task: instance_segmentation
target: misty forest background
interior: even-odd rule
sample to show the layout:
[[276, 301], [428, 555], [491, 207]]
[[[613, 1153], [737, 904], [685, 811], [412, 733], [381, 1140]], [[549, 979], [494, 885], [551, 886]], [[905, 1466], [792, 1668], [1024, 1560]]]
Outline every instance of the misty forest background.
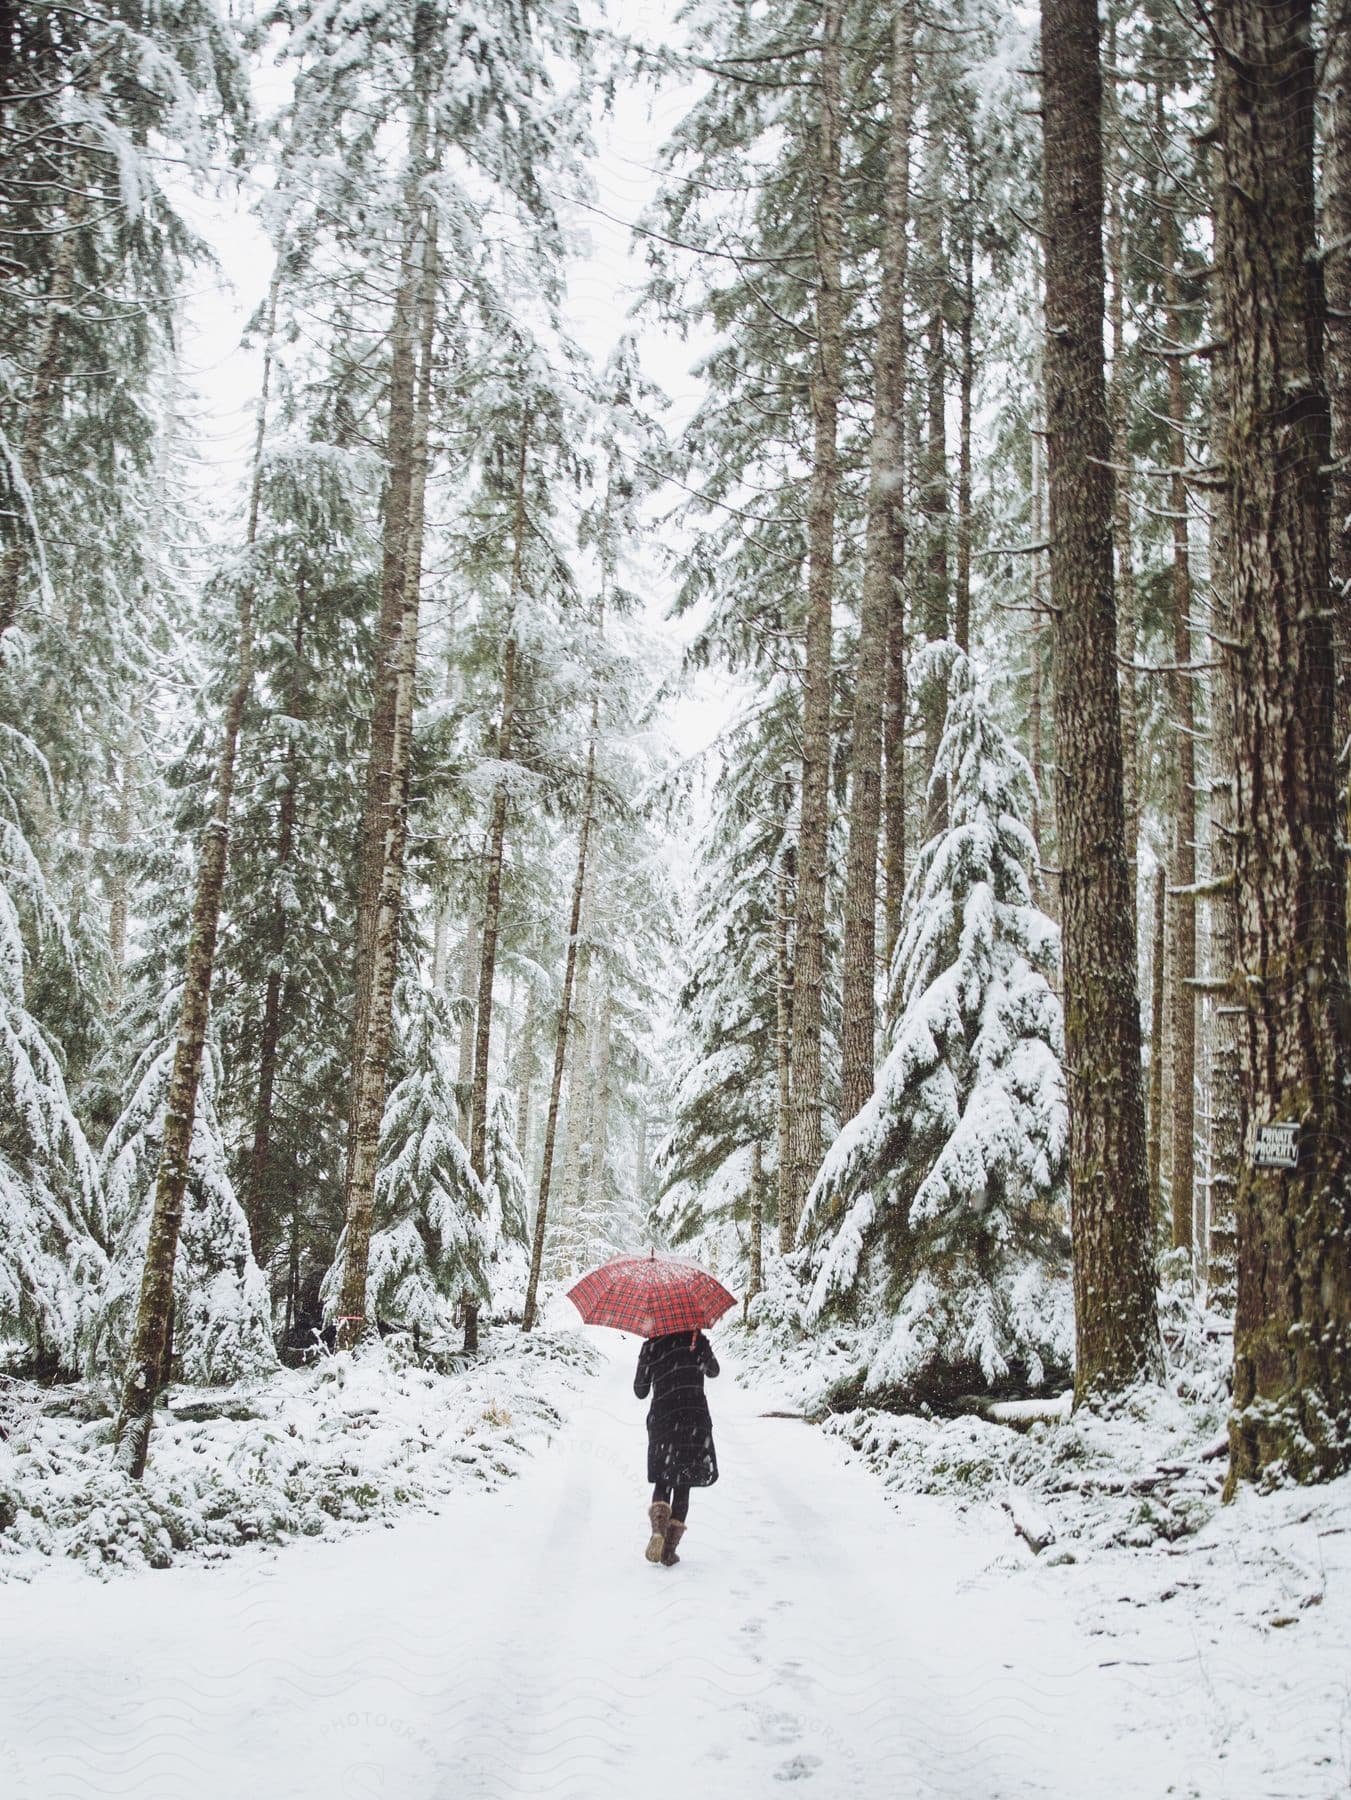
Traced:
[[[1351, 1461], [1351, 1297], [1344, 747], [1351, 727], [1351, 23], [1332, 6], [1044, 0], [1042, 18], [1004, 5], [692, 0], [660, 43], [574, 0], [299, 0], [219, 11], [212, 0], [66, 5], [0, 6], [0, 1355], [13, 1377], [116, 1389], [118, 1466], [139, 1477], [163, 1384], [225, 1386], [384, 1331], [448, 1368], [596, 1261], [649, 1243], [700, 1259], [743, 1297], [746, 1337], [813, 1367], [826, 1402], [908, 1409], [1063, 1390], [1102, 1407], [1199, 1331], [1232, 1367], [1231, 1478], [1324, 1480]], [[224, 281], [199, 221], [244, 192], [270, 253], [265, 299], [250, 321], [253, 439], [240, 480], [221, 481], [183, 345], [187, 308]], [[632, 238], [630, 327], [599, 360], [575, 341], [568, 305], [612, 105], [678, 106]], [[652, 348], [690, 336], [699, 403], [672, 426]], [[1255, 1128], [1282, 1119], [1302, 1126], [1295, 1170], [1256, 1166]], [[689, 684], [722, 709], [715, 740], [690, 749]]]

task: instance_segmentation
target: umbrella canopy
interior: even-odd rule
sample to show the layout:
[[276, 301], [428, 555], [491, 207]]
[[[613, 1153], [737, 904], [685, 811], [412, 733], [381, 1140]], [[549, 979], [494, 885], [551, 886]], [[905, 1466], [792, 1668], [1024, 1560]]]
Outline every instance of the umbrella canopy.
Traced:
[[709, 1327], [736, 1303], [735, 1297], [712, 1276], [690, 1261], [651, 1255], [619, 1257], [584, 1275], [567, 1293], [585, 1321], [635, 1333], [646, 1338]]

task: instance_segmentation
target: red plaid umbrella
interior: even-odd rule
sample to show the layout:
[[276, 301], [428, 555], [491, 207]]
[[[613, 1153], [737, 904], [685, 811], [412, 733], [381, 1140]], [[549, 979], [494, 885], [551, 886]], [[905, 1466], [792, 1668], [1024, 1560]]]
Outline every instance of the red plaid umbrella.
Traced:
[[645, 1339], [710, 1326], [737, 1301], [715, 1278], [690, 1261], [672, 1258], [656, 1259], [652, 1252], [647, 1257], [627, 1256], [617, 1258], [583, 1276], [567, 1293], [585, 1322], [637, 1333]]

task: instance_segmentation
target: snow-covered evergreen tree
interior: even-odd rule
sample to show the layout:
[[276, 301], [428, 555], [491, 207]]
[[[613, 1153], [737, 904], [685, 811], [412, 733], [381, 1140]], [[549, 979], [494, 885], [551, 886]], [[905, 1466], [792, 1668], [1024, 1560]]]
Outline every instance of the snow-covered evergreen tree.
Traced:
[[278, 1322], [311, 1310], [301, 1267], [328, 1266], [340, 1227], [342, 1146], [346, 1120], [360, 765], [367, 738], [371, 550], [363, 513], [374, 507], [365, 452], [343, 451], [310, 435], [324, 426], [328, 395], [305, 395], [306, 408], [264, 460], [258, 537], [254, 549], [255, 681], [241, 736], [216, 976], [221, 1038], [230, 1046], [219, 1108], [257, 1258], [271, 1272]]
[[516, 1140], [516, 1124], [512, 1104], [504, 1091], [495, 1098], [488, 1121], [484, 1186], [486, 1199], [485, 1238], [488, 1248], [488, 1280], [491, 1308], [497, 1316], [518, 1320], [523, 1309], [530, 1257], [530, 1227], [528, 1185], [525, 1166]]
[[[195, 1114], [183, 1221], [176, 1259], [171, 1373], [192, 1384], [218, 1384], [268, 1372], [276, 1367], [266, 1284], [251, 1252], [247, 1222], [231, 1182], [215, 1104], [220, 1082], [219, 1051], [209, 1040]], [[172, 989], [165, 997], [156, 1034], [138, 1060], [129, 1083], [130, 1098], [103, 1145], [101, 1162], [113, 1240], [112, 1263], [88, 1333], [85, 1357], [92, 1371], [120, 1374], [135, 1320], [162, 1144], [165, 1105], [172, 1072], [179, 995]]]
[[[765, 707], [753, 725], [737, 724], [719, 744], [726, 762], [711, 792], [712, 816], [698, 859], [698, 879], [685, 926], [685, 978], [679, 997], [683, 1025], [690, 1038], [675, 1070], [672, 1134], [657, 1155], [671, 1189], [712, 1180], [728, 1158], [747, 1151], [756, 1137], [773, 1141], [776, 1005], [775, 932], [776, 872], [792, 820], [756, 801], [773, 788], [780, 768], [791, 756], [788, 738], [795, 721], [781, 705]], [[674, 1212], [684, 1210], [675, 1195]]]
[[[489, 1297], [490, 1238], [488, 1197], [472, 1168], [467, 1148], [455, 1128], [458, 1098], [449, 1050], [457, 1035], [445, 996], [419, 989], [407, 979], [396, 996], [397, 1018], [403, 1025], [398, 1078], [385, 1101], [366, 1289], [366, 1318], [429, 1332], [448, 1328], [457, 1304], [466, 1292], [482, 1302]], [[346, 1231], [321, 1291], [327, 1317], [333, 1316], [343, 1289]]]
[[1073, 1338], [1067, 1222], [1067, 1111], [1060, 1003], [1049, 981], [1059, 952], [1056, 926], [1034, 905], [1028, 871], [1037, 854], [1027, 823], [1033, 798], [1029, 767], [999, 724], [966, 656], [944, 643], [926, 656], [927, 674], [946, 672], [950, 699], [933, 781], [947, 788], [950, 824], [924, 847], [911, 876], [893, 972], [898, 1022], [873, 1097], [832, 1144], [809, 1196], [799, 1232], [811, 1278], [808, 1317], [852, 1315], [864, 1328], [863, 1391], [913, 1399], [1021, 1381], [1034, 1387], [1070, 1366]]
[[97, 1165], [67, 1094], [61, 1059], [26, 1004], [24, 914], [37, 935], [53, 941], [66, 954], [69, 977], [77, 980], [65, 926], [52, 902], [41, 870], [15, 819], [0, 817], [0, 1366], [73, 1369], [77, 1361], [77, 1346], [92, 1297], [106, 1270], [104, 1204]]

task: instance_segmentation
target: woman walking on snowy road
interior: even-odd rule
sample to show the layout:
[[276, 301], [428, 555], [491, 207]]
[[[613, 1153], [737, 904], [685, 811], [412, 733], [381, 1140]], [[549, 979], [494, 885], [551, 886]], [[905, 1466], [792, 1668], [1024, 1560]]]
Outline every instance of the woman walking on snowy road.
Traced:
[[710, 1486], [719, 1478], [710, 1415], [704, 1392], [704, 1377], [717, 1377], [720, 1368], [708, 1339], [699, 1331], [683, 1331], [645, 1340], [637, 1364], [633, 1390], [639, 1399], [653, 1395], [647, 1418], [648, 1440], [647, 1477], [654, 1487], [648, 1514], [652, 1533], [645, 1552], [647, 1560], [669, 1566], [679, 1561], [675, 1550], [685, 1532], [690, 1487]]

